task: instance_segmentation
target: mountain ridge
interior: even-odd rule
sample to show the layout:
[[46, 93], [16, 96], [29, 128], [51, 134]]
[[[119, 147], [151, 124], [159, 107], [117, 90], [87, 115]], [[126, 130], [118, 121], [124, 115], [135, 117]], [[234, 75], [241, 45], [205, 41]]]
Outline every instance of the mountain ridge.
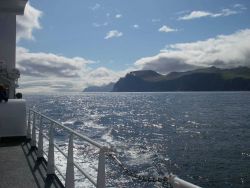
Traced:
[[129, 73], [124, 77], [119, 79], [114, 85], [113, 91], [118, 92], [145, 92], [179, 91], [250, 91], [250, 67], [239, 67], [226, 69], [222, 69], [214, 67], [210, 67], [183, 72], [172, 72], [166, 75], [162, 75], [154, 71], [150, 70], [134, 71]]

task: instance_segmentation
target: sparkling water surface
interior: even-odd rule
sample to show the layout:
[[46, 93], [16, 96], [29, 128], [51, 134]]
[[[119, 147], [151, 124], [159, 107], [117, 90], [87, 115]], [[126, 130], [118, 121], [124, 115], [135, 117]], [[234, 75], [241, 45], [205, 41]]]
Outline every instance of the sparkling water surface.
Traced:
[[[250, 92], [173, 92], [171, 93], [92, 93], [45, 95], [24, 95], [29, 107], [33, 108], [73, 129], [98, 141], [115, 147], [119, 157], [128, 167], [141, 174], [153, 176], [162, 176], [169, 172], [176, 174], [181, 178], [203, 187], [213, 188], [218, 187], [226, 188], [231, 187], [250, 187]], [[108, 159], [107, 164], [107, 183], [109, 187], [163, 187], [167, 186], [160, 183], [143, 183], [139, 181], [134, 181], [122, 172], [118, 166]], [[74, 154], [76, 159], [91, 175], [96, 176], [98, 151], [80, 140], [75, 139]], [[66, 150], [67, 146], [67, 136], [63, 131], [57, 130], [56, 139], [60, 146]], [[77, 186], [91, 187], [90, 183], [77, 172], [76, 176]], [[65, 170], [66, 159], [58, 157], [58, 166]]]

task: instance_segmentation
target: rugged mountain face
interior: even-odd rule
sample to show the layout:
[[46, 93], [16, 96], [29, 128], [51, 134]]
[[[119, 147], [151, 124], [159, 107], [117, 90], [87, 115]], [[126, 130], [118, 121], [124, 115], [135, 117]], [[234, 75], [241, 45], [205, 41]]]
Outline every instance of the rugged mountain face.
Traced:
[[113, 87], [115, 83], [112, 82], [106, 85], [98, 86], [91, 86], [84, 89], [83, 92], [109, 92], [113, 91]]
[[135, 71], [128, 74], [123, 78], [120, 78], [118, 82], [113, 86], [113, 91], [118, 92], [133, 92], [168, 91], [245, 91], [250, 90], [250, 68], [246, 67], [241, 67], [229, 69], [221, 69], [214, 67], [199, 69], [191, 71], [183, 72], [173, 72], [166, 75], [162, 75], [150, 70], [142, 71]]

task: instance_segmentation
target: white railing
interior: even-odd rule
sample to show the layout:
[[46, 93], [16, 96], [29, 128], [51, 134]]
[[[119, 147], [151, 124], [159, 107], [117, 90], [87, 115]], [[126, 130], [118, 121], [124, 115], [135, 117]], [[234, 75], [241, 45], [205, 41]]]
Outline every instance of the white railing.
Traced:
[[[55, 174], [55, 169], [62, 176], [65, 181], [65, 187], [70, 188], [74, 188], [74, 167], [76, 167], [95, 187], [100, 188], [105, 188], [105, 153], [109, 151], [109, 148], [106, 147], [78, 133], [73, 130], [50, 118], [32, 109], [29, 109], [28, 114], [28, 120], [27, 137], [31, 139], [31, 147], [38, 147], [37, 157], [42, 158], [44, 154], [47, 155], [48, 160], [47, 163], [47, 175], [51, 175]], [[97, 176], [97, 180], [94, 179], [86, 172], [76, 163], [74, 162], [73, 151], [73, 140], [74, 136], [79, 138], [94, 146], [99, 149], [99, 156]], [[69, 138], [68, 151], [67, 155], [58, 145], [54, 143], [54, 129], [56, 126], [65, 130], [70, 134]], [[54, 147], [67, 159], [66, 177], [64, 177], [62, 172], [55, 166], [54, 153]], [[43, 133], [43, 121], [45, 120], [51, 122], [49, 130], [49, 136]], [[49, 141], [49, 145], [48, 154], [44, 152], [43, 143], [43, 137]], [[36, 134], [36, 130], [40, 131], [39, 132], [38, 145], [37, 143]], [[39, 125], [36, 124], [38, 118], [39, 120]]]
[[[50, 118], [32, 109], [28, 109], [28, 119], [27, 138], [31, 139], [31, 147], [37, 147], [38, 151], [37, 152], [37, 158], [43, 158], [44, 154], [47, 156], [47, 175], [54, 175], [56, 169], [60, 176], [64, 179], [66, 188], [74, 188], [75, 186], [74, 171], [74, 167], [76, 167], [95, 187], [100, 188], [106, 188], [105, 179], [105, 156], [112, 150], [107, 147], [102, 145], [95, 141], [83, 135], [78, 133], [73, 130]], [[74, 162], [73, 149], [73, 140], [75, 136], [86, 142], [94, 146], [99, 150], [98, 167], [96, 180], [94, 179], [86, 172], [76, 163]], [[67, 131], [69, 134], [68, 153], [66, 154], [58, 145], [54, 143], [54, 131], [55, 127], [61, 128]], [[192, 184], [181, 179], [174, 175], [170, 174], [167, 178], [169, 183], [175, 188], [199, 188], [199, 186]], [[54, 155], [54, 147], [67, 159], [66, 178], [60, 170], [55, 164]], [[49, 132], [49, 136], [43, 133], [44, 127], [44, 122], [46, 119], [50, 124]], [[43, 142], [43, 138], [47, 139], [49, 142], [48, 154], [44, 151]], [[36, 137], [36, 130], [39, 132], [38, 137], [38, 144]], [[39, 118], [39, 125], [36, 123]]]

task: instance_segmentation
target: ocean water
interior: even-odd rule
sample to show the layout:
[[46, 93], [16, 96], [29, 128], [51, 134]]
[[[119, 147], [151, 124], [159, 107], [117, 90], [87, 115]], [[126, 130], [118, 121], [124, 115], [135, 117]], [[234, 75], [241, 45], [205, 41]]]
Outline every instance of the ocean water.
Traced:
[[[83, 134], [102, 143], [112, 146], [116, 149], [118, 156], [126, 166], [140, 174], [155, 176], [161, 176], [167, 173], [171, 172], [186, 180], [203, 187], [213, 188], [218, 187], [226, 188], [231, 187], [250, 187], [250, 92], [172, 92], [170, 93], [91, 93], [47, 95], [24, 95], [29, 107], [34, 108], [46, 115]], [[120, 168], [110, 160], [107, 160], [107, 183], [109, 187], [162, 187], [167, 186], [160, 183], [145, 183], [132, 179], [122, 172]], [[75, 138], [74, 147], [75, 160], [94, 177], [96, 174], [98, 150]], [[56, 140], [62, 148], [66, 150], [67, 134], [57, 129]], [[77, 172], [76, 176], [77, 186], [91, 187], [90, 183]], [[58, 156], [58, 164], [61, 169], [65, 169], [65, 159]]]

